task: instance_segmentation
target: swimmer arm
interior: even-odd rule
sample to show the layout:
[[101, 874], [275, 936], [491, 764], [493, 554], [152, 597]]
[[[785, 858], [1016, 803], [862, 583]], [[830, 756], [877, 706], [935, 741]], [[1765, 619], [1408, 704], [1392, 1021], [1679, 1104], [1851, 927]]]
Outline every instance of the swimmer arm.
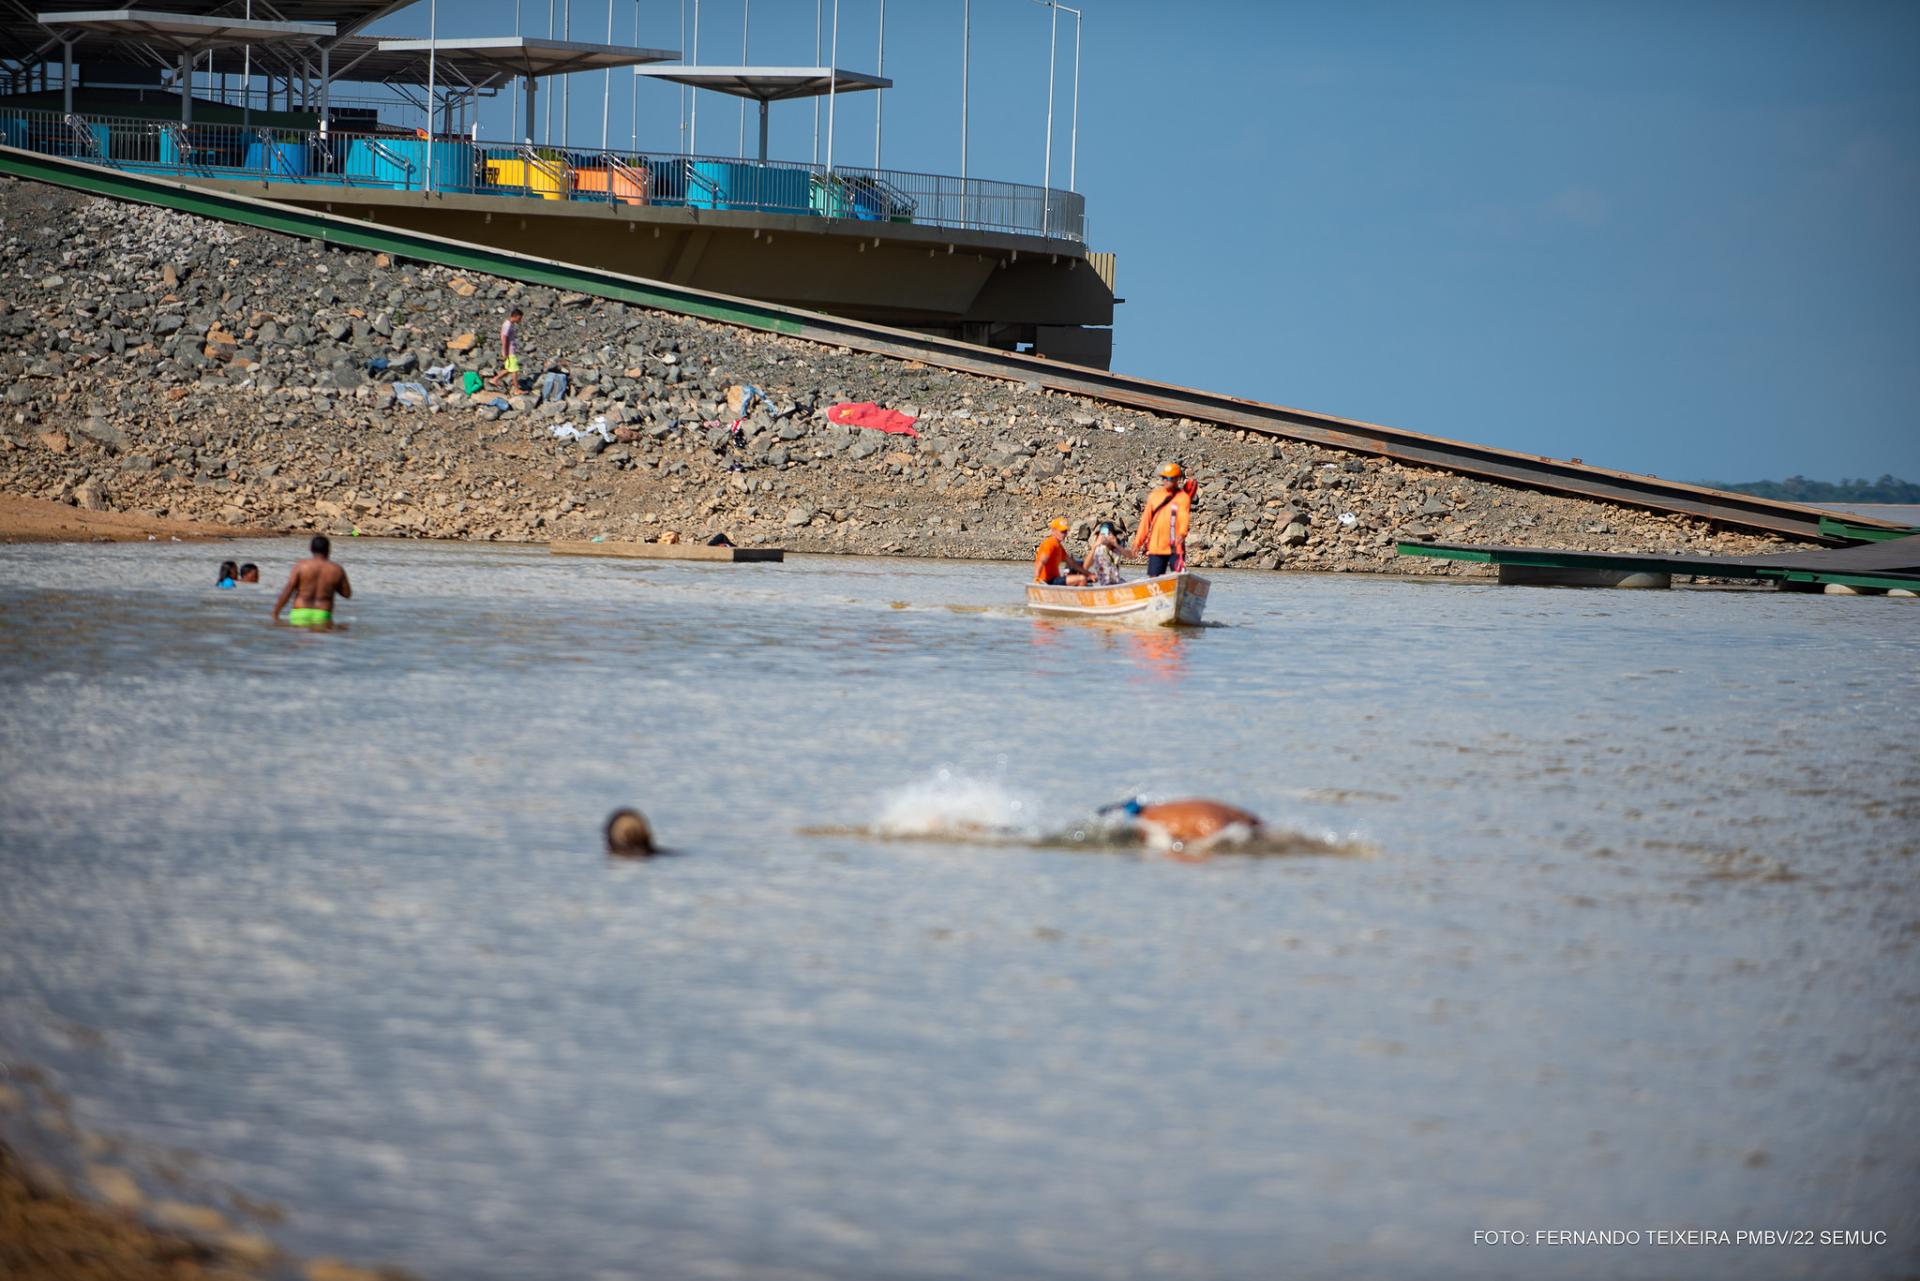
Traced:
[[298, 574], [296, 570], [289, 578], [276, 599], [272, 612], [273, 620], [278, 621], [282, 611], [295, 592], [298, 580]]
[[343, 598], [347, 599], [351, 599], [352, 593], [346, 572], [342, 569], [337, 594]]

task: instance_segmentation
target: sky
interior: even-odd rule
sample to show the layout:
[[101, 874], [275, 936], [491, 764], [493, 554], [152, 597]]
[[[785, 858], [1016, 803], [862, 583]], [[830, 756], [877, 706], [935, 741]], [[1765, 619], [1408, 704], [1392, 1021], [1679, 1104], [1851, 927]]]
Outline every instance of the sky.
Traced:
[[[1091, 247], [1118, 254], [1116, 370], [1477, 443], [1689, 480], [1920, 475], [1920, 46], [1920, 3], [1366, 0], [1082, 0], [1076, 185], [1087, 197]], [[1039, 184], [1046, 169], [1049, 9], [1031, 0], [971, 0], [970, 175]], [[889, 167], [950, 175], [961, 172], [961, 0], [893, 0], [886, 8], [882, 161]], [[814, 64], [816, 0], [702, 0], [699, 62], [738, 64], [745, 10], [755, 64]], [[606, 119], [609, 142], [668, 152], [682, 145], [681, 90], [616, 75]], [[615, 42], [692, 51], [693, 0], [611, 0]], [[1059, 14], [1052, 178], [1065, 187], [1073, 148], [1073, 17]], [[608, 0], [519, 0], [520, 30], [543, 35], [570, 10], [574, 39], [605, 39]], [[840, 67], [877, 69], [880, 0], [839, 0]], [[876, 95], [860, 94], [836, 105], [835, 156], [873, 163]], [[505, 34], [515, 29], [512, 0], [468, 0], [439, 7], [446, 34]], [[776, 160], [814, 157], [813, 107], [775, 104], [770, 151]], [[737, 100], [701, 95], [697, 149], [731, 155], [741, 143]], [[602, 75], [573, 77], [567, 140], [590, 147], [602, 140]], [[518, 135], [505, 95], [482, 109], [483, 137]], [[425, 34], [430, 12], [423, 2], [375, 29]]]

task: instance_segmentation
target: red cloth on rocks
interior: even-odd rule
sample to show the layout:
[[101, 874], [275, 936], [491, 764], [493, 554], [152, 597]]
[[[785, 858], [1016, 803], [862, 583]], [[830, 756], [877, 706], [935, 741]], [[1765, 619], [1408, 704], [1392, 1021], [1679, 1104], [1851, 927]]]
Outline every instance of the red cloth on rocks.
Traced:
[[828, 420], [835, 424], [867, 428], [893, 434], [902, 434], [917, 438], [919, 434], [914, 428], [915, 418], [896, 411], [882, 408], [872, 402], [843, 402], [831, 406], [828, 411]]

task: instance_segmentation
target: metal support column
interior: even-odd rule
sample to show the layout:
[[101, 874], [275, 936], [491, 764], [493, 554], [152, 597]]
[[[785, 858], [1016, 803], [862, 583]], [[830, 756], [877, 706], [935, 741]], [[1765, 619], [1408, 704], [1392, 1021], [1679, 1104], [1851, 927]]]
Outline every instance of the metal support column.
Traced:
[[63, 115], [70, 116], [74, 113], [73, 90], [74, 67], [72, 55], [73, 36], [62, 39], [63, 90]]
[[536, 105], [538, 86], [538, 79], [530, 73], [524, 79], [526, 84], [525, 101], [524, 142], [531, 146], [536, 136]]
[[770, 103], [766, 100], [762, 100], [759, 105], [759, 120], [758, 157], [761, 162], [767, 162], [769, 151], [769, 113]]

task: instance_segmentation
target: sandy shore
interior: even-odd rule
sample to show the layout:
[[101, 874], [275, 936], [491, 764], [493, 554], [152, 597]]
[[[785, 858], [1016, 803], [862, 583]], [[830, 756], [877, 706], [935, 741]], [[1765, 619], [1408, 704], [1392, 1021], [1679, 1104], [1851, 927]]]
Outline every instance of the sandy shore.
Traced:
[[215, 523], [168, 519], [136, 511], [115, 512], [87, 510], [52, 501], [0, 493], [0, 542], [116, 542], [178, 539], [182, 541], [264, 536], [280, 532], [261, 528], [232, 527]]
[[16, 1281], [182, 1281], [193, 1278], [250, 1278], [262, 1275], [257, 1269], [188, 1236], [147, 1227], [128, 1214], [75, 1198], [30, 1170], [10, 1149], [0, 1144], [0, 1275]]

